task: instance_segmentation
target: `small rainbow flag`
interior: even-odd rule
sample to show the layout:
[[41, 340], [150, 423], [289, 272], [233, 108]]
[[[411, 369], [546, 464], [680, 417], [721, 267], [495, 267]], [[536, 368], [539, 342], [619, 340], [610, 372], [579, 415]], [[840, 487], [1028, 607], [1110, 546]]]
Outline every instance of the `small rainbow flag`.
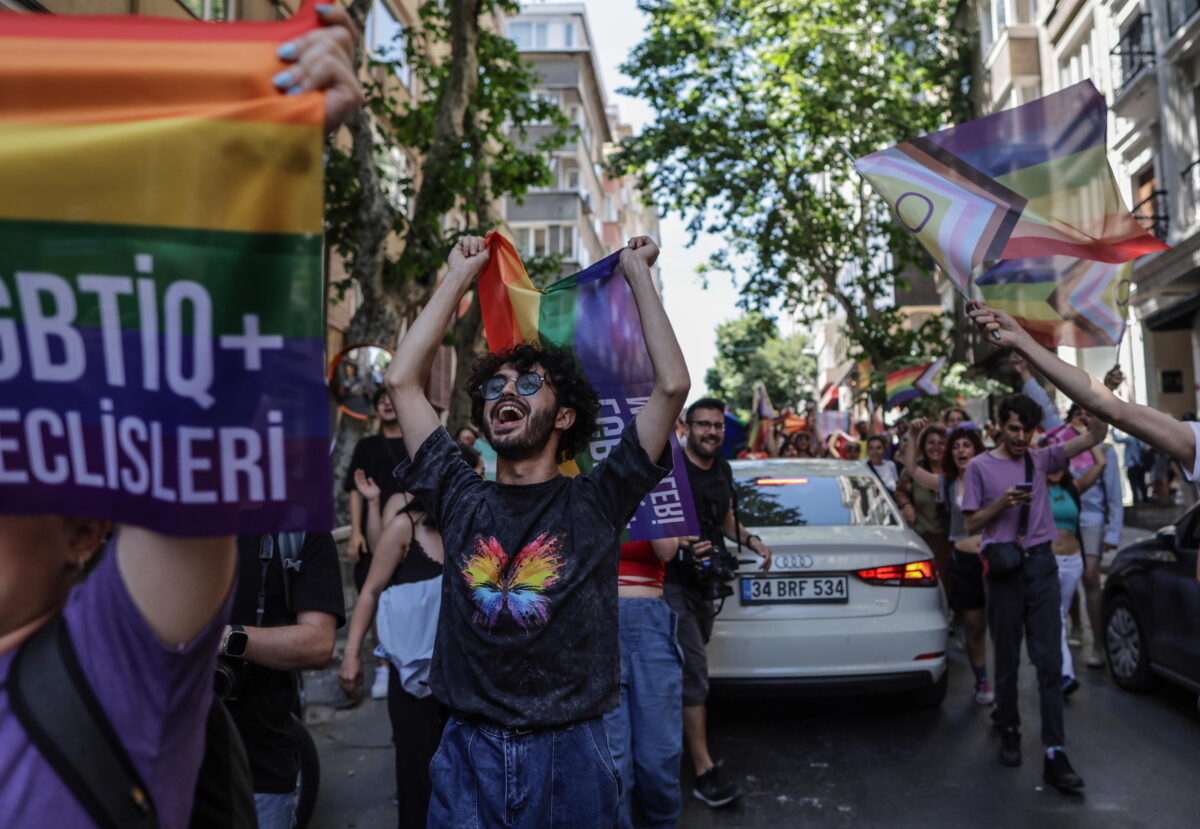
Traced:
[[913, 233], [965, 295], [972, 276], [1000, 260], [1063, 256], [1118, 264], [1168, 247], [1143, 229], [1125, 207], [1107, 160], [1107, 107], [1090, 79], [1030, 103], [897, 145], [857, 160], [855, 166], [895, 212], [901, 224]]
[[[649, 399], [653, 386], [654, 374], [644, 340], [636, 304], [619, 267], [619, 252], [612, 254], [580, 272], [559, 280], [543, 291], [534, 287], [512, 243], [502, 235], [494, 232], [488, 235], [491, 257], [478, 283], [486, 339], [491, 352], [501, 352], [520, 343], [546, 342], [570, 347], [600, 399], [601, 415], [598, 432], [587, 450], [562, 466], [565, 474], [573, 475], [591, 470], [619, 441], [623, 429]], [[675, 470], [641, 503], [628, 529], [630, 541], [697, 534], [699, 527], [681, 450], [673, 433], [670, 438]]]
[[1044, 347], [1053, 348], [1060, 345], [1077, 348], [1120, 345], [1126, 328], [1126, 314], [1132, 282], [1132, 262], [1118, 264], [1055, 256], [1030, 259], [1005, 260], [975, 279], [975, 283], [985, 303], [994, 308], [1007, 311]]
[[922, 396], [932, 396], [939, 393], [939, 376], [946, 361], [944, 357], [934, 362], [898, 370], [888, 374], [885, 381], [886, 399], [886, 408], [899, 407]]
[[126, 521], [172, 534], [200, 535], [328, 529], [331, 524], [328, 403], [324, 385], [322, 94], [282, 95], [270, 79], [285, 67], [275, 49], [319, 25], [310, 6], [285, 22], [216, 24], [141, 16], [83, 17], [0, 12], [0, 307], [15, 326], [11, 339], [0, 338], [0, 512], [61, 512]]

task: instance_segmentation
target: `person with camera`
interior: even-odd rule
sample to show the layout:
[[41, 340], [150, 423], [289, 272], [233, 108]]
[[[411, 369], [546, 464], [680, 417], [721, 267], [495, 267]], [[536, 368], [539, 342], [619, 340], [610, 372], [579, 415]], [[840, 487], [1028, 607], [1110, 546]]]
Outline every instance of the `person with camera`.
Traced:
[[1028, 652], [1037, 672], [1041, 709], [1042, 740], [1045, 748], [1043, 780], [1062, 791], [1077, 791], [1085, 785], [1063, 752], [1064, 733], [1059, 572], [1052, 545], [1059, 538], [1047, 486], [1047, 476], [1066, 469], [1070, 459], [1103, 441], [1107, 428], [1100, 420], [1092, 420], [1087, 432], [1069, 441], [1037, 450], [1031, 444], [1044, 415], [1038, 403], [1022, 393], [1004, 398], [999, 408], [1000, 446], [973, 458], [967, 467], [961, 508], [967, 534], [982, 533], [981, 547], [987, 590], [987, 621], [993, 642], [996, 681], [994, 721], [1001, 731], [1002, 743], [998, 759], [1005, 766], [1019, 766], [1021, 761], [1017, 684], [1022, 634], [1028, 635]]
[[298, 671], [323, 668], [332, 658], [337, 628], [344, 622], [345, 610], [335, 541], [329, 532], [242, 536], [237, 541], [238, 575], [230, 619], [221, 640], [215, 685], [218, 697], [223, 699], [243, 740], [249, 758], [259, 829], [290, 829], [294, 821], [294, 799], [300, 762], [292, 733], [293, 719], [300, 711]]
[[708, 692], [707, 660], [705, 649], [718, 608], [713, 603], [733, 593], [727, 582], [734, 578], [738, 563], [725, 546], [726, 537], [762, 556], [761, 570], [770, 570], [772, 550], [742, 526], [735, 516], [732, 472], [721, 451], [724, 440], [725, 402], [715, 398], [704, 398], [693, 403], [686, 411], [685, 464], [700, 526], [700, 537], [685, 538], [673, 559], [667, 563], [664, 590], [669, 606], [678, 618], [678, 640], [684, 654], [683, 689], [683, 719], [685, 740], [697, 775], [693, 796], [714, 808], [726, 805], [741, 797], [739, 786], [726, 779], [708, 752], [705, 704]]

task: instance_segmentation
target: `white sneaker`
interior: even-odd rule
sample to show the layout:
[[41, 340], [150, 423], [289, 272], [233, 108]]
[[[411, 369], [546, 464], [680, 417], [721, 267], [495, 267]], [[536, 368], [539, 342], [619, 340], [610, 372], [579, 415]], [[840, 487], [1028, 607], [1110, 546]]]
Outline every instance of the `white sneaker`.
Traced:
[[985, 679], [976, 682], [975, 687], [974, 701], [978, 704], [983, 705], [991, 705], [994, 701], [994, 693], [989, 682]]
[[371, 697], [374, 699], [386, 699], [388, 694], [389, 671], [387, 666], [377, 666], [375, 670], [375, 677], [371, 689]]

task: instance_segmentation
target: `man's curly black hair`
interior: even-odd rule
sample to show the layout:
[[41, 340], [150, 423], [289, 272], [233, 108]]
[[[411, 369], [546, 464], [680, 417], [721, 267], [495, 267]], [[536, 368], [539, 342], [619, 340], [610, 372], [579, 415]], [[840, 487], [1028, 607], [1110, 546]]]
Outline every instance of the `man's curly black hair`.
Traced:
[[495, 375], [502, 365], [509, 364], [522, 374], [536, 365], [540, 366], [547, 376], [560, 406], [574, 409], [576, 416], [573, 425], [561, 434], [556, 461], [561, 462], [585, 450], [596, 430], [599, 411], [598, 396], [581, 369], [572, 349], [556, 345], [520, 344], [503, 352], [482, 354], [476, 357], [466, 388], [472, 397], [472, 422], [483, 424], [484, 401], [480, 389], [481, 384]]

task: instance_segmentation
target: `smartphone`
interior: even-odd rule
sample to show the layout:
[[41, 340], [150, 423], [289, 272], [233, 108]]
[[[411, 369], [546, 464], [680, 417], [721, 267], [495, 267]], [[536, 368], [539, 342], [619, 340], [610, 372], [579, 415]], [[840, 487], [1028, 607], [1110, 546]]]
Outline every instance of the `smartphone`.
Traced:
[[1032, 492], [1033, 488], [1033, 482], [1024, 482], [1016, 485], [1016, 488], [1024, 492]]

